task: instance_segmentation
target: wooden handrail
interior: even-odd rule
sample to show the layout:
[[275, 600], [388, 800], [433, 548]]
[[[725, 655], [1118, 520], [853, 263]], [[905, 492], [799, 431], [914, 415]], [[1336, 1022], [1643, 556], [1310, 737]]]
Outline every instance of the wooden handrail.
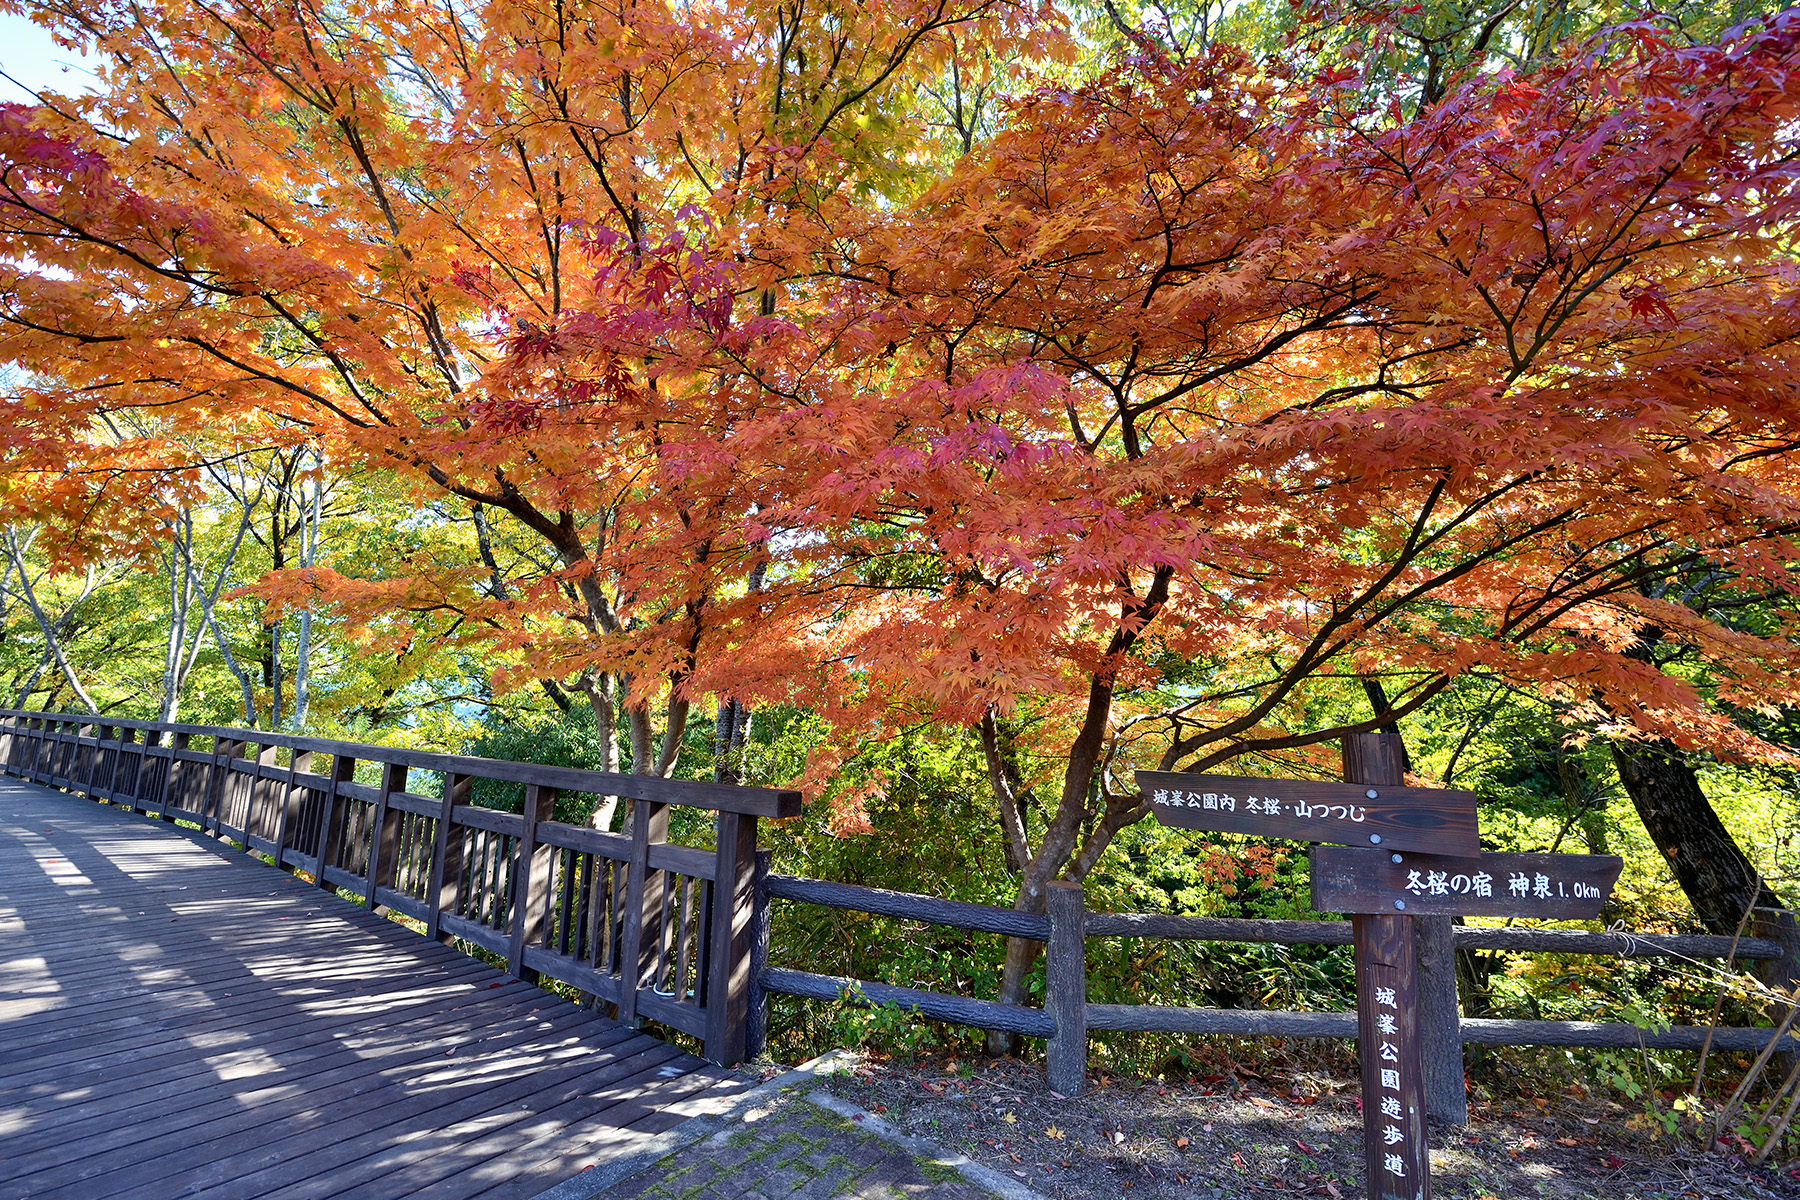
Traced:
[[[589, 771], [225, 727], [0, 709], [0, 762], [7, 773], [171, 821], [185, 820], [289, 870], [306, 872], [323, 889], [346, 891], [372, 910], [395, 912], [423, 923], [425, 935], [444, 941], [459, 939], [506, 959], [508, 971], [524, 979], [557, 978], [614, 1005], [625, 1019], [643, 1016], [703, 1039], [707, 1057], [726, 1064], [743, 1058], [750, 991], [757, 819], [799, 815], [799, 792]], [[554, 823], [554, 798], [565, 790], [633, 800], [629, 830], [624, 835]], [[713, 812], [716, 837], [711, 850], [667, 842], [670, 806]], [[510, 813], [471, 805], [471, 781], [481, 778], [526, 785], [526, 812]], [[440, 772], [440, 796], [408, 790], [410, 774]], [[353, 782], [358, 762], [381, 765], [379, 786]], [[192, 748], [195, 737], [212, 738], [210, 754]]]
[[239, 743], [355, 758], [360, 761], [388, 763], [413, 769], [463, 774], [501, 781], [553, 787], [566, 791], [611, 795], [704, 810], [733, 812], [752, 817], [784, 819], [800, 815], [803, 796], [797, 791], [622, 774], [450, 754], [230, 727], [144, 721], [76, 714], [48, 714], [0, 708], [0, 722], [18, 718], [46, 720], [64, 724], [228, 739]]

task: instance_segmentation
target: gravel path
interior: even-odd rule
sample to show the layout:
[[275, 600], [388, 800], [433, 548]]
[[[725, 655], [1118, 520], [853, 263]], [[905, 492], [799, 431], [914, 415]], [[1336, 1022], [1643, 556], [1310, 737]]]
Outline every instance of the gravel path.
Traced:
[[[920, 1136], [1011, 1176], [1053, 1200], [1220, 1200], [1288, 1196], [1363, 1197], [1358, 1085], [1315, 1077], [1275, 1082], [1242, 1077], [1178, 1086], [1120, 1081], [1096, 1074], [1086, 1096], [1067, 1100], [1047, 1091], [1040, 1067], [1007, 1059], [907, 1067], [873, 1061], [824, 1079], [834, 1094]], [[1800, 1171], [1750, 1167], [1737, 1155], [1699, 1152], [1691, 1142], [1653, 1138], [1627, 1127], [1632, 1114], [1615, 1106], [1567, 1096], [1566, 1102], [1524, 1101], [1523, 1111], [1477, 1107], [1467, 1128], [1432, 1131], [1433, 1190], [1439, 1197], [1538, 1197], [1589, 1200], [1800, 1200]]]

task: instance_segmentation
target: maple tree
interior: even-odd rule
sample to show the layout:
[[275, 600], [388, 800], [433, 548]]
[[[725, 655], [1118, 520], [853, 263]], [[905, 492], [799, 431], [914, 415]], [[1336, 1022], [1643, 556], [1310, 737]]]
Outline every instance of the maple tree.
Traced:
[[[1782, 760], [1788, 753], [1731, 720], [1730, 709], [1768, 709], [1795, 701], [1793, 619], [1796, 277], [1784, 244], [1793, 220], [1797, 18], [1789, 13], [1716, 46], [1668, 48], [1653, 24], [1625, 28], [1533, 72], [1472, 80], [1411, 121], [1358, 95], [1347, 72], [1307, 80], [1224, 47], [1183, 62], [1148, 51], [1089, 85], [1025, 97], [1000, 135], [899, 219], [873, 219], [842, 240], [843, 370], [759, 434], [792, 493], [766, 520], [812, 533], [807, 568], [839, 596], [842, 675], [817, 693], [980, 725], [1027, 909], [1052, 878], [1083, 878], [1120, 828], [1147, 815], [1130, 767], [1202, 769], [1243, 756], [1286, 756], [1414, 712], [1460, 673], [1477, 668], [1551, 697], [1604, 732]], [[1773, 597], [1765, 628], [1745, 631], [1654, 593], [1657, 584], [1699, 569]], [[1649, 668], [1629, 652], [1650, 625], [1685, 644], [1712, 675], [1707, 690]], [[1370, 677], [1385, 685], [1387, 711], [1351, 716], [1325, 702]], [[1036, 946], [1010, 952], [1001, 998], [1019, 1000]], [[1044, 818], [1034, 843], [1022, 818], [1033, 808]]]
[[[395, 472], [424, 498], [460, 500], [482, 525], [480, 561], [457, 546], [425, 547], [372, 578], [349, 578], [320, 563], [271, 572], [260, 589], [272, 617], [329, 603], [377, 634], [385, 613], [456, 613], [456, 637], [495, 649], [513, 679], [568, 681], [589, 698], [616, 766], [615, 712], [624, 708], [634, 769], [671, 772], [693, 697], [711, 690], [703, 644], [742, 636], [743, 593], [761, 588], [762, 553], [729, 524], [757, 503], [753, 481], [714, 478], [710, 492], [686, 485], [662, 464], [671, 438], [721, 439], [770, 392], [756, 379], [800, 351], [784, 281], [808, 269], [814, 229], [786, 229], [797, 198], [849, 206], [911, 184], [917, 140], [906, 107], [946, 70], [1057, 52], [1054, 14], [1018, 0], [909, 0], [874, 12], [858, 4], [590, 5], [166, 4], [120, 8], [75, 2], [8, 5], [96, 48], [107, 64], [99, 94], [0, 107], [0, 236], [6, 258], [0, 353], [32, 374], [5, 397], [6, 511], [44, 522], [43, 545], [61, 561], [144, 554], [152, 530], [196, 497], [203, 461], [268, 450]], [[509, 538], [534, 543], [529, 570], [505, 580], [490, 547]]]

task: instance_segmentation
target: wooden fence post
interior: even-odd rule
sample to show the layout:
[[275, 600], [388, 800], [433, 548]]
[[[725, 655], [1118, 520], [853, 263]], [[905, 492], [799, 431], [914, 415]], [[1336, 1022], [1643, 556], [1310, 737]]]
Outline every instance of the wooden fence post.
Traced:
[[1048, 884], [1047, 903], [1049, 934], [1046, 955], [1047, 988], [1045, 1005], [1056, 1024], [1056, 1031], [1047, 1042], [1047, 1082], [1051, 1090], [1066, 1096], [1080, 1096], [1085, 1089], [1087, 1036], [1085, 970], [1085, 937], [1086, 915], [1083, 889], [1080, 883], [1057, 881]]
[[100, 776], [108, 741], [113, 740], [113, 735], [120, 731], [111, 726], [102, 723], [92, 727], [95, 743], [84, 781], [84, 791], [88, 799], [93, 800], [95, 791], [110, 790], [103, 786]]
[[176, 732], [171, 739], [171, 752], [168, 783], [155, 809], [156, 815], [165, 822], [172, 822], [176, 819], [168, 813], [171, 805], [178, 809], [186, 809], [186, 801], [195, 764], [183, 759], [182, 755], [190, 749], [191, 734], [187, 732]]
[[390, 806], [389, 799], [393, 793], [404, 791], [407, 775], [407, 767], [388, 761], [384, 765], [382, 785], [371, 821], [364, 904], [367, 910], [376, 911], [376, 889], [391, 885], [402, 810]]
[[265, 778], [264, 768], [277, 765], [281, 747], [276, 744], [263, 744], [257, 756], [255, 772], [252, 776], [244, 819], [244, 850], [252, 851], [251, 841], [253, 837], [271, 841], [276, 840], [279, 808], [275, 807], [276, 789], [275, 781]]
[[[1800, 914], [1787, 910], [1767, 908], [1758, 908], [1753, 911], [1748, 933], [1752, 936], [1775, 941], [1784, 951], [1782, 957], [1762, 960], [1756, 964], [1755, 974], [1765, 985], [1793, 994], [1800, 985]], [[1798, 1056], [1794, 1051], [1783, 1051], [1779, 1057], [1785, 1071], [1791, 1071]], [[1776, 1016], [1786, 1015], [1777, 1008]]]
[[[91, 800], [93, 787], [92, 783], [95, 764], [98, 754], [97, 745], [103, 733], [103, 728], [90, 723], [79, 727], [77, 731], [77, 745], [75, 773], [71, 780], [86, 797]], [[96, 744], [92, 747], [86, 744], [90, 739]]]
[[1768, 939], [1779, 943], [1784, 951], [1783, 957], [1760, 960], [1755, 973], [1764, 984], [1777, 989], [1792, 990], [1800, 983], [1800, 914], [1783, 909], [1759, 908], [1753, 911], [1750, 927], [1746, 932], [1753, 937]]
[[755, 854], [749, 978], [749, 998], [746, 1024], [745, 1059], [755, 1059], [766, 1051], [768, 1026], [768, 994], [762, 985], [763, 973], [768, 968], [771, 928], [771, 918], [767, 882], [772, 866], [772, 850], [758, 849]]
[[1469, 1124], [1455, 964], [1452, 918], [1445, 916], [1424, 916], [1415, 918], [1423, 1081], [1427, 1117], [1432, 1121], [1459, 1127]]
[[330, 784], [321, 807], [321, 826], [315, 844], [319, 853], [313, 869], [316, 885], [326, 891], [335, 892], [337, 884], [327, 881], [325, 873], [328, 866], [335, 867], [341, 854], [344, 833], [346, 802], [340, 793], [340, 785], [353, 779], [356, 763], [355, 757], [340, 753], [335, 755]]
[[151, 747], [162, 747], [166, 731], [155, 729], [145, 730], [144, 743], [145, 749], [140, 753], [138, 774], [135, 779], [130, 806], [133, 812], [141, 811], [148, 812], [152, 801], [166, 793], [168, 770], [172, 769], [173, 761], [172, 752], [167, 770], [157, 764], [165, 761], [149, 752]]
[[[145, 792], [145, 776], [152, 766], [148, 748], [158, 743], [159, 732], [153, 729], [122, 731], [120, 741], [121, 747], [119, 757], [125, 757], [125, 745], [137, 747], [134, 756], [135, 765], [124, 778], [123, 787], [116, 764], [113, 774], [111, 804], [123, 806], [134, 812], [140, 807], [140, 798]], [[125, 734], [131, 733], [131, 740], [127, 742]], [[141, 732], [141, 744], [138, 739]]]
[[715, 866], [706, 987], [704, 1056], [709, 1060], [726, 1066], [743, 1060], [746, 1054], [751, 982], [752, 917], [755, 902], [756, 816], [721, 811], [717, 814]]
[[522, 959], [525, 947], [542, 942], [553, 870], [555, 847], [538, 844], [537, 824], [553, 820], [557, 788], [533, 783], [527, 785], [523, 814], [523, 829], [517, 845], [510, 899], [512, 907], [508, 957], [508, 972], [528, 982], [537, 983], [537, 972], [524, 966]]
[[463, 870], [464, 837], [454, 824], [456, 806], [469, 804], [472, 794], [473, 776], [447, 771], [443, 776], [443, 793], [434, 840], [426, 937], [448, 944], [455, 936], [442, 931], [441, 918], [446, 911], [457, 916]]
[[617, 1007], [620, 1023], [636, 1026], [638, 994], [650, 972], [659, 943], [664, 881], [661, 871], [652, 871], [648, 865], [648, 846], [668, 839], [669, 805], [634, 798], [630, 814], [631, 846], [629, 851], [624, 928], [620, 942], [621, 993]]
[[278, 868], [291, 871], [293, 867], [285, 861], [286, 853], [297, 829], [299, 814], [302, 804], [302, 791], [295, 786], [298, 773], [310, 770], [311, 752], [295, 749], [290, 752], [290, 767], [285, 780], [280, 787], [275, 835], [274, 864]]
[[199, 822], [202, 828], [215, 836], [219, 835], [233, 783], [232, 761], [241, 754], [244, 744], [222, 735], [215, 735], [207, 800]]

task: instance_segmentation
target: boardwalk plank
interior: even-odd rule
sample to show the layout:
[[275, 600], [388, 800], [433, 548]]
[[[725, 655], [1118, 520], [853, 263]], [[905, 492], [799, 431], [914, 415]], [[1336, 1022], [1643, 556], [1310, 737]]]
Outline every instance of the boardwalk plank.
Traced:
[[[346, 1050], [309, 1061], [301, 1076], [270, 1084], [264, 1076], [244, 1081], [256, 1085], [234, 1093], [212, 1088], [205, 1102], [170, 1112], [170, 1102], [192, 1095], [186, 1078], [137, 1089], [113, 1102], [111, 1098], [60, 1113], [57, 1123], [39, 1139], [40, 1150], [29, 1139], [19, 1139], [8, 1165], [19, 1175], [131, 1144], [139, 1138], [134, 1122], [156, 1123], [160, 1145], [186, 1130], [200, 1130], [200, 1138], [211, 1140], [247, 1129], [261, 1129], [278, 1118], [355, 1100], [359, 1096], [391, 1087], [387, 1073], [435, 1063], [450, 1050], [465, 1045], [479, 1032], [485, 1048], [504, 1050], [542, 1032], [533, 1019], [514, 1014], [505, 1019], [484, 1012], [476, 1025], [433, 1031], [428, 1018], [416, 1022], [391, 1044], [360, 1052]], [[596, 1036], [591, 1044], [599, 1046], [605, 1039]]]
[[[195, 1018], [181, 1021], [178, 1009], [165, 1003], [141, 1011], [133, 1025], [107, 1030], [84, 1009], [66, 1009], [59, 1012], [80, 1021], [86, 1043], [60, 1047], [45, 1033], [0, 1052], [0, 1064], [8, 1068], [0, 1095], [33, 1082], [33, 1073], [89, 1069], [94, 1060], [113, 1060], [125, 1055], [140, 1054], [140, 1062], [161, 1053], [181, 1053], [254, 1036], [266, 1028], [292, 1024], [292, 1013], [270, 1010], [260, 989], [224, 995], [218, 1005], [195, 1005]], [[391, 988], [378, 992], [358, 991], [357, 999], [382, 1003], [380, 1013], [364, 1010], [364, 1019], [439, 1011], [461, 994], [450, 990], [454, 981], [419, 983], [396, 979]], [[337, 1036], [334, 1030], [324, 1023], [308, 1022], [310, 1032], [320, 1036]], [[312, 989], [316, 1001], [327, 1002], [332, 994], [327, 988]], [[488, 978], [473, 973], [464, 983], [478, 982], [485, 991]]]
[[371, 1199], [427, 1194], [442, 1200], [532, 1195], [682, 1119], [695, 1103], [729, 1094], [742, 1083], [694, 1057], [559, 999], [192, 831], [7, 779], [0, 783], [0, 1200], [156, 1200]]

